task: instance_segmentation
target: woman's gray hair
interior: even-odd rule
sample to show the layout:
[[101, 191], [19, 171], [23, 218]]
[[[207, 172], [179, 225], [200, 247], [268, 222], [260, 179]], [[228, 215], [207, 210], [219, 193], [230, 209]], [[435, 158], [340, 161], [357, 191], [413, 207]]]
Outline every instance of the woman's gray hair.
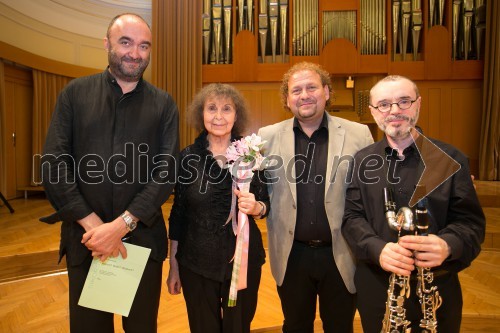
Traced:
[[204, 87], [196, 94], [188, 108], [188, 112], [187, 112], [189, 124], [194, 127], [197, 131], [201, 132], [205, 130], [203, 112], [205, 104], [208, 98], [221, 98], [219, 97], [230, 99], [234, 104], [236, 112], [236, 119], [231, 132], [232, 136], [241, 136], [243, 133], [248, 123], [249, 115], [248, 107], [245, 99], [241, 93], [233, 85], [218, 83], [213, 83]]

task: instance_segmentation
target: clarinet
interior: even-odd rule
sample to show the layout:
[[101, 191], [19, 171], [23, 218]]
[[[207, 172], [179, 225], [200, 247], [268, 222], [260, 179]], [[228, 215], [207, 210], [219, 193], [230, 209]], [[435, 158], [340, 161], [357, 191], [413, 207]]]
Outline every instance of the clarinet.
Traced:
[[[389, 279], [389, 287], [387, 293], [386, 309], [382, 323], [382, 333], [408, 333], [412, 330], [408, 326], [412, 323], [406, 319], [406, 310], [404, 306], [405, 299], [409, 298], [410, 294], [410, 277], [392, 273]], [[384, 188], [384, 209], [387, 222], [390, 228], [398, 231], [398, 240], [402, 230], [412, 229], [413, 225], [412, 221], [413, 217], [412, 211], [408, 207], [403, 207], [395, 214], [396, 205], [390, 188]]]
[[[424, 329], [422, 332], [437, 333], [437, 328], [438, 324], [436, 314], [437, 309], [442, 305], [442, 297], [440, 296], [436, 286], [432, 284], [434, 278], [433, 273], [430, 269], [417, 266], [417, 288], [416, 293], [419, 298], [423, 317], [420, 321], [420, 327]], [[417, 205], [415, 213], [417, 235], [426, 236], [428, 235], [429, 222], [427, 211], [422, 199]]]

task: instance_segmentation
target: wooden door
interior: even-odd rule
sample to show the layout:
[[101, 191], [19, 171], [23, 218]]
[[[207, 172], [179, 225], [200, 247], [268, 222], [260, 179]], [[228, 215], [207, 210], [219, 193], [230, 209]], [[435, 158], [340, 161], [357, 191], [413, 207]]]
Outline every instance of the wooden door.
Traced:
[[4, 157], [2, 172], [4, 173], [1, 178], [6, 182], [2, 187], [2, 191], [5, 197], [9, 199], [22, 196], [20, 189], [30, 185], [32, 154], [32, 124], [33, 92], [32, 75], [30, 70], [25, 69], [5, 64], [4, 71], [4, 77], [5, 101], [2, 118], [4, 121], [2, 133], [2, 139], [4, 142]]

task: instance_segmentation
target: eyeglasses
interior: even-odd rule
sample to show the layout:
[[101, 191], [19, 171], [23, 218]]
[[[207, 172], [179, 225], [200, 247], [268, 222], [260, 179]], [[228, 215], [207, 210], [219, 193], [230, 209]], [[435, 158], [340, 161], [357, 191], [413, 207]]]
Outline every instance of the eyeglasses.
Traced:
[[397, 105], [401, 110], [408, 110], [417, 99], [413, 100], [407, 99], [403, 99], [399, 101], [392, 103], [387, 102], [383, 102], [379, 103], [377, 106], [369, 105], [381, 112], [385, 113], [390, 111], [391, 110], [393, 105]]

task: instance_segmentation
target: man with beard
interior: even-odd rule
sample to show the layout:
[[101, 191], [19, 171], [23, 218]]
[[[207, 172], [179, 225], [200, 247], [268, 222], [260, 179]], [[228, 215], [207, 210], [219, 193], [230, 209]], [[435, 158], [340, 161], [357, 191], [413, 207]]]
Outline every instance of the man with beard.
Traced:
[[270, 180], [269, 189], [271, 207], [267, 220], [271, 270], [276, 282], [284, 316], [283, 332], [294, 332], [313, 333], [316, 314], [316, 306], [319, 298], [319, 311], [325, 333], [349, 333], [353, 331], [353, 321], [355, 313], [354, 259], [340, 231], [343, 211], [348, 167], [354, 153], [374, 142], [367, 126], [329, 115], [326, 109], [333, 94], [329, 73], [315, 63], [301, 62], [291, 67], [283, 77], [280, 92], [284, 108], [292, 112], [293, 118], [260, 129], [259, 133], [266, 142], [263, 148], [267, 158], [273, 164], [266, 171]]
[[59, 95], [46, 140], [42, 162], [43, 183], [48, 198], [56, 211], [53, 215], [40, 220], [50, 223], [62, 220], [60, 257], [66, 255], [69, 281], [70, 325], [71, 332], [114, 332], [113, 314], [79, 306], [78, 301], [93, 258], [104, 262], [107, 258], [119, 256], [128, 257], [124, 242], [150, 248], [151, 252], [128, 317], [122, 319], [125, 332], [156, 332], [163, 263], [167, 254], [167, 235], [161, 207], [172, 191], [175, 179], [175, 162], [178, 152], [178, 109], [171, 96], [143, 80], [142, 75], [149, 63], [152, 37], [150, 27], [140, 16], [128, 13], [116, 16], [110, 23], [104, 42], [108, 55], [109, 67], [101, 74], [74, 79]]
[[[415, 129], [421, 106], [421, 97], [415, 83], [405, 77], [394, 75], [381, 80], [370, 90], [370, 108], [372, 115], [379, 127], [386, 134], [382, 140], [359, 151], [356, 155], [352, 182], [347, 190], [342, 232], [358, 261], [354, 281], [357, 291], [357, 304], [364, 332], [380, 333], [388, 300], [388, 306], [394, 306], [393, 312], [387, 312], [391, 317], [393, 328], [386, 327], [382, 332], [404, 331], [405, 320], [412, 331], [422, 331], [421, 319], [430, 319], [428, 331], [432, 331], [433, 320], [437, 319], [437, 332], [460, 332], [462, 309], [462, 295], [458, 275], [459, 271], [469, 266], [472, 260], [479, 254], [485, 231], [485, 219], [472, 183], [467, 158], [454, 147], [439, 141], [425, 138]], [[428, 233], [397, 236], [399, 232], [390, 227], [391, 218], [386, 218], [384, 188], [390, 189], [394, 194], [395, 207], [388, 209], [397, 212], [403, 207], [409, 208], [417, 184], [425, 186], [424, 198], [418, 204], [419, 209], [429, 221]], [[434, 280], [425, 282], [425, 287], [436, 286], [442, 302], [435, 315], [430, 312], [423, 314], [423, 307], [430, 308], [430, 303], [421, 304], [417, 292], [417, 267], [431, 270]], [[388, 297], [390, 273], [409, 278], [409, 299], [397, 292], [403, 286], [394, 284], [395, 292], [392, 302]], [[449, 163], [456, 165], [455, 174], [445, 174], [440, 164], [446, 163], [445, 153], [451, 158]], [[434, 165], [429, 164], [429, 147], [438, 152], [439, 159]], [[405, 227], [394, 226], [408, 231], [409, 226], [417, 227], [415, 218], [410, 218]], [[428, 176], [420, 178], [425, 168], [433, 168], [426, 170]], [[439, 305], [439, 297], [433, 299], [435, 307]], [[427, 188], [433, 182], [437, 185]]]

